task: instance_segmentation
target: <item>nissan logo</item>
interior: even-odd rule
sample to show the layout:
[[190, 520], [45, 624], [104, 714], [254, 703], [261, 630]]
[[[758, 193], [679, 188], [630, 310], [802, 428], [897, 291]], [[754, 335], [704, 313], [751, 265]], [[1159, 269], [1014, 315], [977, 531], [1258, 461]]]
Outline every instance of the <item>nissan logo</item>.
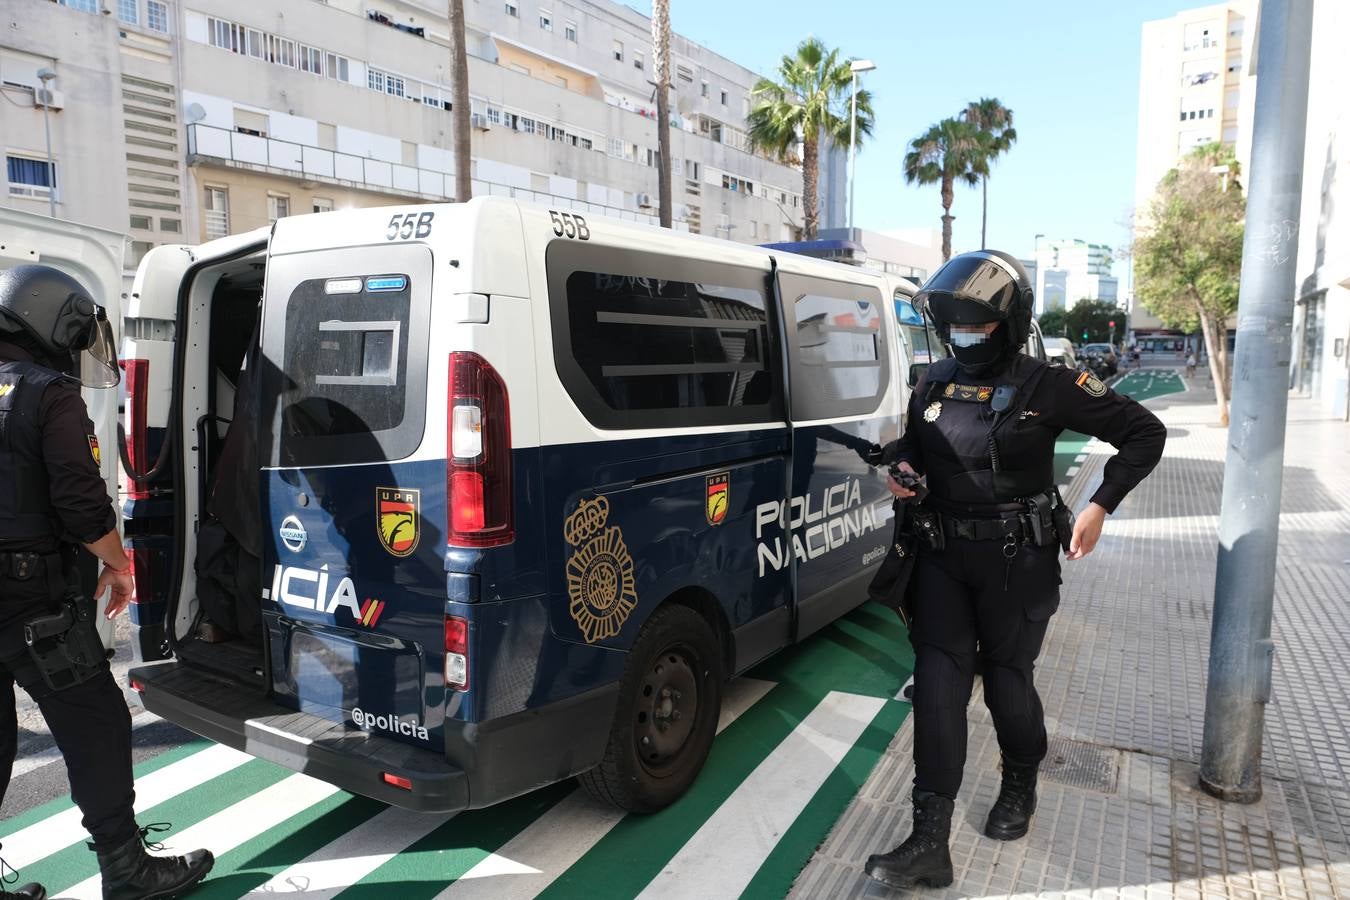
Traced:
[[279, 535], [284, 546], [292, 552], [299, 552], [304, 548], [307, 542], [307, 532], [297, 517], [292, 515], [285, 518], [281, 524], [279, 531]]

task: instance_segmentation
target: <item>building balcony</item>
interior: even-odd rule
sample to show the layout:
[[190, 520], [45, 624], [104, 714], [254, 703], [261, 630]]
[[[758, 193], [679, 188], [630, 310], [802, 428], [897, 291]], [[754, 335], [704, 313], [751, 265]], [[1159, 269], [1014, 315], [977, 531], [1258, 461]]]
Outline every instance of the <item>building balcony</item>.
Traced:
[[336, 151], [196, 123], [187, 126], [188, 165], [209, 163], [342, 186], [379, 193], [414, 196], [430, 200], [453, 199], [454, 174], [343, 153]]

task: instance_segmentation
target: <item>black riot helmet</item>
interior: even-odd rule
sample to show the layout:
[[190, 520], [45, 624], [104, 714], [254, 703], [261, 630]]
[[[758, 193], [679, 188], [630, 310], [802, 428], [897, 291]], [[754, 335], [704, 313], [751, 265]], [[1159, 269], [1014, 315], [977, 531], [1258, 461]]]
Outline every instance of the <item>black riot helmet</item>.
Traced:
[[1011, 351], [1015, 353], [1027, 341], [1034, 304], [1034, 292], [1030, 277], [1020, 262], [1010, 254], [992, 250], [980, 250], [960, 254], [947, 261], [922, 287], [911, 302], [916, 310], [932, 318], [944, 343], [949, 342], [950, 326], [955, 325], [979, 325], [993, 322], [1006, 323], [1007, 339]]
[[52, 267], [40, 265], [22, 265], [0, 271], [0, 341], [7, 335], [18, 335], [21, 341], [35, 347], [46, 364], [79, 376], [84, 386], [98, 388], [115, 387], [121, 380], [115, 345], [105, 309], [97, 305], [78, 280]]

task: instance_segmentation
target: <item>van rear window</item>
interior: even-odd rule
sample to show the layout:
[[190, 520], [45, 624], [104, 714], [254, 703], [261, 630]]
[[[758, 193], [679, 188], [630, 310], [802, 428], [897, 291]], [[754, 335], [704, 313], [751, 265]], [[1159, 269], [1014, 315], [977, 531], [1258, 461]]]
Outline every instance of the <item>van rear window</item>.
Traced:
[[[410, 410], [410, 404], [423, 402], [425, 373], [412, 367], [425, 359], [426, 327], [419, 328], [414, 299], [415, 280], [403, 272], [302, 279], [286, 298], [280, 372], [272, 372], [270, 396], [275, 397], [276, 429], [273, 462], [280, 465], [314, 465], [401, 458], [416, 448], [421, 436], [421, 410]], [[416, 389], [409, 391], [410, 377]]]

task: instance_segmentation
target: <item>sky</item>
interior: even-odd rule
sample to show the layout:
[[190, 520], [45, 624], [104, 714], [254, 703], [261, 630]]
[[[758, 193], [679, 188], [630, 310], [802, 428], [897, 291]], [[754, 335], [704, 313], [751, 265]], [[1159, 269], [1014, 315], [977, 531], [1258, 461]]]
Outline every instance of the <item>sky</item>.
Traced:
[[[1018, 142], [996, 164], [989, 182], [988, 246], [1030, 257], [1038, 232], [1049, 238], [1077, 238], [1118, 248], [1127, 242], [1125, 222], [1133, 207], [1141, 24], [1205, 3], [1201, 0], [937, 0], [816, 0], [671, 0], [672, 29], [749, 68], [766, 75], [804, 38], [815, 35], [846, 57], [871, 59], [878, 68], [862, 77], [873, 94], [876, 126], [870, 142], [858, 145], [855, 225], [874, 231], [942, 226], [939, 188], [904, 185], [901, 162], [907, 143], [940, 119], [958, 114], [969, 101], [995, 96], [1013, 110]], [[962, 186], [955, 189], [953, 246], [957, 251], [980, 247], [981, 190]], [[630, 6], [650, 16], [650, 2], [632, 0]]]

